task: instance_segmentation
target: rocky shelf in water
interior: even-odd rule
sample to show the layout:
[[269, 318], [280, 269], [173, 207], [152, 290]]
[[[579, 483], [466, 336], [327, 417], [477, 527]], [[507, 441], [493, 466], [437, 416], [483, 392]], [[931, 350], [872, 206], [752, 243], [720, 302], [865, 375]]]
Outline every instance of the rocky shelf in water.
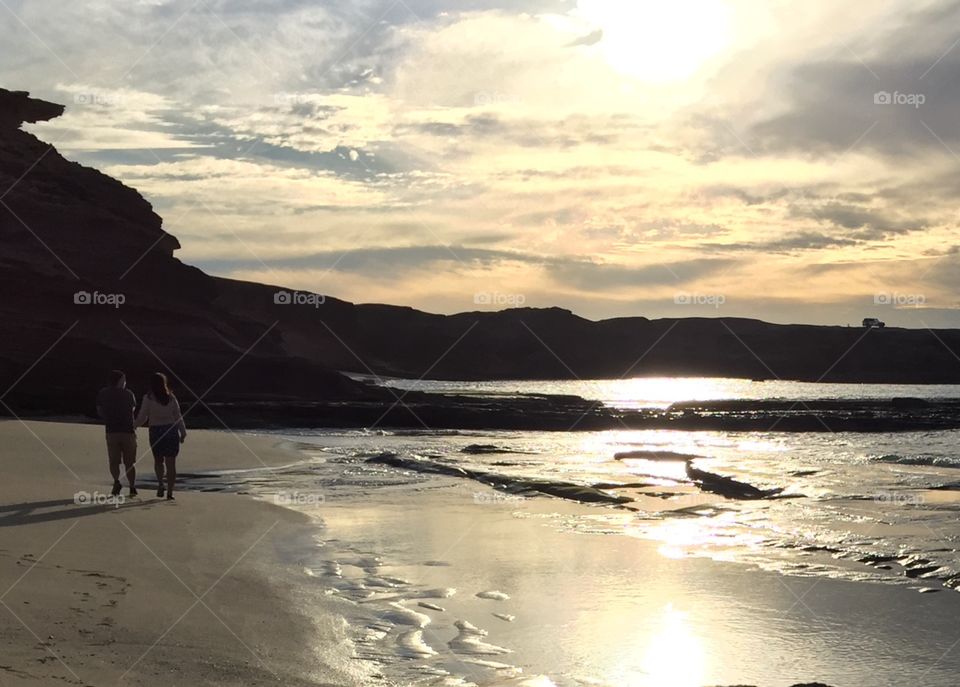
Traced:
[[397, 403], [396, 399], [316, 402], [283, 400], [200, 403], [194, 406], [186, 399], [188, 425], [200, 428], [231, 429], [309, 428], [362, 428], [430, 430], [450, 429], [540, 431], [589, 431], [619, 429], [666, 429], [695, 431], [867, 432], [925, 431], [960, 428], [960, 400], [925, 401], [919, 400], [811, 401], [801, 402], [767, 401], [725, 401], [676, 404], [666, 409], [616, 410], [575, 396], [523, 396], [506, 399], [493, 399], [412, 392]]

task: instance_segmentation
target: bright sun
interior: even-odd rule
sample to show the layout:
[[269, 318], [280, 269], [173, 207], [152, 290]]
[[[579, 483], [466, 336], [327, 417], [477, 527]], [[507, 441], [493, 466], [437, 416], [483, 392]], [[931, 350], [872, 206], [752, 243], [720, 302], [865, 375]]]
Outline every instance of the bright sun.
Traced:
[[596, 47], [612, 67], [622, 73], [646, 82], [667, 83], [689, 78], [731, 43], [731, 7], [723, 0], [579, 0], [576, 14], [603, 33]]

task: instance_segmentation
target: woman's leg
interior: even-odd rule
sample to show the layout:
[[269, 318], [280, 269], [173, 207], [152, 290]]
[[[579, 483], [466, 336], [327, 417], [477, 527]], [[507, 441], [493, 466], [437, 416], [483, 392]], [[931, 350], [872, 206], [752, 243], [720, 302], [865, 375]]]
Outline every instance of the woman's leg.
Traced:
[[165, 457], [165, 464], [167, 483], [167, 498], [171, 499], [173, 494], [176, 478], [176, 457]]
[[155, 471], [158, 487], [158, 493], [164, 488], [165, 476], [165, 472], [164, 459], [157, 457], [154, 458]]

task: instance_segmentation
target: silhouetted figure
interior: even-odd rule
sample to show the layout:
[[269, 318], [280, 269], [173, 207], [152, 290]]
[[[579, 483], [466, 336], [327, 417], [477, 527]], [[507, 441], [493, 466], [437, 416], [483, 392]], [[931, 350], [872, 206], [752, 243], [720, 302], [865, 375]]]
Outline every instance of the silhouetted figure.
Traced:
[[176, 478], [176, 459], [179, 453], [180, 445], [186, 438], [186, 431], [179, 404], [169, 387], [167, 378], [163, 373], [157, 372], [151, 378], [151, 391], [144, 396], [136, 421], [136, 426], [149, 425], [149, 439], [155, 462], [155, 471], [158, 483], [157, 496], [163, 496], [165, 492], [164, 482], [166, 482], [166, 500], [175, 500], [173, 495]]
[[117, 496], [122, 488], [120, 480], [120, 464], [123, 463], [131, 497], [137, 495], [135, 481], [136, 477], [137, 443], [135, 431], [134, 414], [136, 407], [136, 400], [134, 394], [126, 388], [126, 378], [124, 372], [114, 369], [109, 376], [109, 384], [98, 392], [96, 404], [98, 416], [104, 421], [110, 474], [114, 481], [112, 495]]

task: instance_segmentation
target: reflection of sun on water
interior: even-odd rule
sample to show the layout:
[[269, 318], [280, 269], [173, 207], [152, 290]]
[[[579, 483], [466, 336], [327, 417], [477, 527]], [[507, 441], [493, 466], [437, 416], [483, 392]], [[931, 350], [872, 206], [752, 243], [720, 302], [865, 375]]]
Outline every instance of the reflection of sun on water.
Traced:
[[658, 548], [658, 552], [662, 555], [669, 558], [684, 558], [691, 549], [703, 547], [715, 542], [717, 537], [713, 525], [701, 517], [694, 520], [666, 520], [652, 532], [654, 538], [663, 542]]
[[604, 400], [615, 401], [638, 407], [666, 407], [673, 403], [684, 401], [700, 401], [743, 396], [749, 383], [745, 380], [731, 380], [712, 378], [649, 377], [614, 381], [602, 383], [606, 387], [595, 389]]
[[711, 517], [700, 517], [688, 520], [666, 520], [645, 531], [642, 536], [652, 537], [661, 542], [657, 552], [668, 558], [683, 558], [693, 553], [707, 552], [710, 557], [717, 560], [734, 560], [736, 552], [762, 545], [764, 538], [762, 534], [738, 525], [736, 513], [722, 513]]
[[658, 632], [651, 638], [645, 653], [642, 667], [646, 675], [641, 684], [653, 687], [702, 687], [706, 678], [706, 654], [702, 642], [691, 627], [686, 613], [674, 608], [672, 603], [665, 607]]

